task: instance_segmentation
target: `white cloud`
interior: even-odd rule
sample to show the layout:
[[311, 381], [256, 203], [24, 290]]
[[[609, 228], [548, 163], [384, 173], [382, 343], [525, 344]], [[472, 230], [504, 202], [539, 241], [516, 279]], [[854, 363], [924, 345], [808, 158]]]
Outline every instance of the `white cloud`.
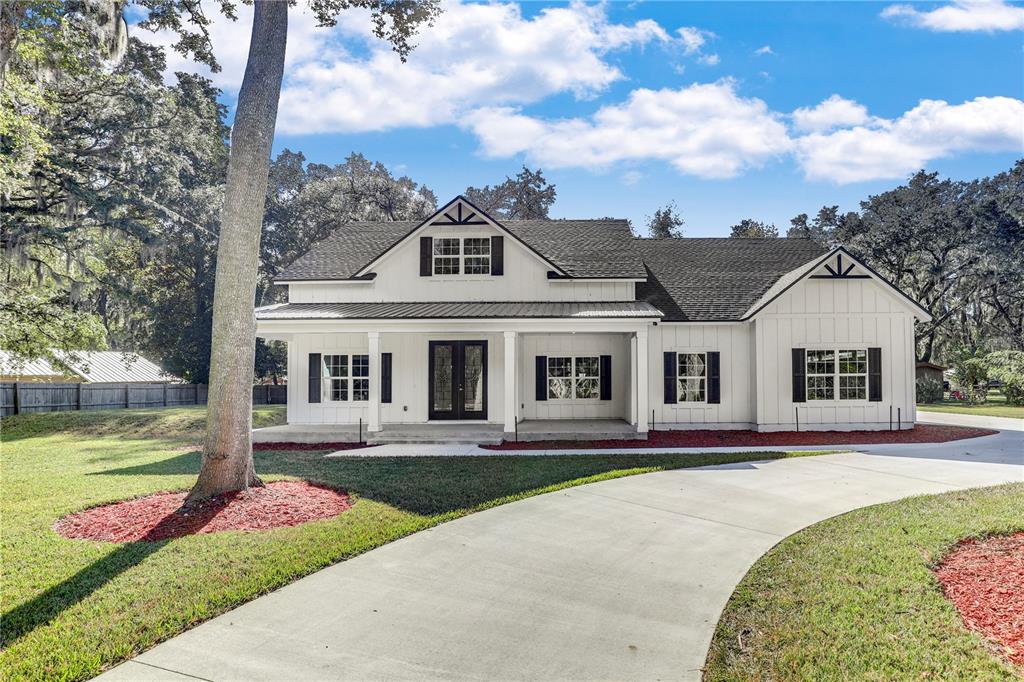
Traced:
[[869, 118], [866, 107], [854, 101], [843, 98], [837, 94], [834, 94], [813, 108], [799, 108], [793, 112], [792, 117], [796, 129], [803, 132], [825, 132], [834, 128], [860, 125], [868, 122]]
[[714, 54], [705, 55], [699, 58], [699, 61], [704, 64], [710, 66], [714, 66], [720, 64], [720, 56], [716, 53], [712, 53]]
[[714, 33], [700, 29], [696, 27], [680, 27], [677, 31], [683, 46], [685, 54], [690, 55], [698, 53], [705, 44], [707, 40], [715, 37]]
[[796, 156], [808, 179], [845, 183], [886, 178], [901, 178], [937, 159], [964, 152], [1024, 152], [1024, 102], [1009, 97], [979, 97], [958, 105], [951, 105], [944, 101], [923, 100], [915, 107], [895, 120], [873, 119], [868, 123], [827, 133], [818, 132], [796, 139]]
[[509, 107], [484, 108], [467, 115], [463, 123], [479, 137], [485, 155], [498, 157], [523, 154], [544, 167], [577, 167], [600, 168], [622, 161], [653, 159], [668, 161], [682, 173], [709, 178], [733, 177], [747, 168], [758, 166], [790, 149], [791, 143], [780, 116], [771, 112], [762, 100], [737, 96], [734, 81], [725, 80], [709, 84], [696, 84], [678, 89], [635, 89], [624, 104], [600, 107], [590, 118], [574, 118], [548, 121], [524, 115]]
[[644, 177], [641, 172], [635, 170], [631, 170], [624, 173], [621, 178], [622, 182], [627, 186], [636, 186]]
[[[375, 39], [367, 11], [345, 10], [334, 29], [317, 28], [309, 14], [297, 8], [290, 13], [288, 62], [279, 111], [278, 130], [287, 133], [366, 132], [401, 127], [422, 127], [451, 123], [476, 106], [525, 105], [564, 91], [585, 100], [624, 77], [619, 68], [604, 59], [608, 52], [656, 43], [680, 43], [652, 20], [641, 20], [631, 24], [610, 23], [603, 7], [574, 2], [567, 6], [547, 8], [526, 19], [516, 3], [477, 4], [450, 0], [444, 3], [444, 14], [416, 37], [417, 47], [404, 65], [385, 42]], [[252, 16], [252, 7], [239, 5], [237, 23], [217, 16], [211, 29], [215, 53], [225, 69], [214, 77], [215, 83], [229, 92], [237, 91], [243, 74]], [[174, 68], [196, 70], [195, 66], [177, 59]], [[171, 38], [162, 35], [153, 42], [168, 42]]]
[[754, 51], [754, 54], [760, 56], [774, 55], [775, 54], [773, 50], [770, 45], [764, 45]]
[[940, 32], [959, 32], [980, 31], [987, 32], [1017, 30], [1024, 29], [1024, 7], [1016, 6], [1001, 0], [957, 0], [951, 4], [928, 11], [922, 11], [908, 4], [898, 4], [887, 7], [881, 13], [882, 17], [906, 22], [914, 26]]

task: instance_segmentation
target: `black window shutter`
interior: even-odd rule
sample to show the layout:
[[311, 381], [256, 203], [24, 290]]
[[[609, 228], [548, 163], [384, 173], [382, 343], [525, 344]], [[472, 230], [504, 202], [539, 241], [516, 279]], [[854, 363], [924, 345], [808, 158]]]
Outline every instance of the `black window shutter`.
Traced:
[[675, 352], [664, 352], [664, 404], [673, 404], [677, 403], [677, 356]]
[[321, 386], [322, 378], [321, 353], [310, 353], [308, 356], [308, 403], [321, 403]]
[[547, 356], [536, 356], [535, 361], [535, 397], [537, 401], [547, 401]]
[[420, 276], [432, 276], [432, 237], [420, 237]]
[[874, 348], [868, 348], [868, 397], [869, 401], [878, 402], [882, 401], [881, 348], [876, 347]]
[[798, 403], [806, 402], [806, 350], [802, 348], [792, 348], [792, 398], [793, 402]]
[[707, 359], [708, 373], [707, 402], [710, 404], [720, 404], [721, 400], [720, 375], [720, 352], [707, 352]]
[[503, 236], [491, 236], [491, 275], [498, 276], [503, 275]]
[[380, 376], [381, 382], [381, 403], [392, 403], [392, 353], [381, 353], [381, 372]]
[[612, 386], [612, 359], [611, 355], [600, 355], [600, 400], [611, 400], [612, 396], [611, 392]]

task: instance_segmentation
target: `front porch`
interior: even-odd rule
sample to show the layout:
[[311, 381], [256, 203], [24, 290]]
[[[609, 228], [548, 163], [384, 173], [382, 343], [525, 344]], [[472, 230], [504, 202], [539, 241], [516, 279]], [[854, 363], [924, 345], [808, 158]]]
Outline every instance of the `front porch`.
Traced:
[[[347, 443], [364, 442], [369, 445], [431, 443], [491, 445], [500, 444], [505, 438], [504, 425], [487, 423], [471, 424], [449, 424], [429, 423], [425, 424], [385, 424], [380, 431], [367, 433], [366, 424], [291, 424], [253, 430], [253, 443]], [[647, 434], [638, 432], [636, 427], [623, 420], [613, 419], [579, 419], [575, 420], [526, 420], [519, 423], [507, 440], [530, 441], [564, 440], [568, 441], [597, 440], [628, 440], [645, 439]]]

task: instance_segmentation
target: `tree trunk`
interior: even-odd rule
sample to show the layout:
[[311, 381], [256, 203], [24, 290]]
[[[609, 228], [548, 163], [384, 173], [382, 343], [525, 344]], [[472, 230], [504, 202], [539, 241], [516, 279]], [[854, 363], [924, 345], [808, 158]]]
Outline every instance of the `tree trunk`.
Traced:
[[185, 501], [186, 505], [213, 495], [263, 485], [255, 472], [252, 455], [251, 431], [252, 387], [254, 370], [255, 338], [254, 306], [261, 231], [271, 151], [282, 80], [286, 48], [288, 2], [257, 0], [246, 69], [238, 98], [233, 126], [227, 180], [217, 254], [206, 439], [199, 478]]

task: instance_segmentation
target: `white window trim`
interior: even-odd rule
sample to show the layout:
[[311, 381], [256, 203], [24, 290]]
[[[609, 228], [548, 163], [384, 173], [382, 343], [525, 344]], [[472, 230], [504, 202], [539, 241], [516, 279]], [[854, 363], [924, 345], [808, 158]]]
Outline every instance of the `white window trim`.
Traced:
[[[545, 387], [547, 394], [547, 402], [554, 403], [585, 403], [600, 402], [601, 382], [601, 364], [600, 355], [591, 355], [587, 354], [577, 355], [570, 355], [561, 354], [547, 356], [545, 367], [546, 380]], [[571, 379], [571, 398], [552, 398], [550, 394], [550, 383], [552, 379]], [[592, 398], [576, 398], [576, 383], [578, 379], [597, 379], [597, 394]], [[570, 359], [570, 375], [566, 377], [551, 377], [550, 372], [550, 362], [551, 358], [565, 358]], [[597, 375], [590, 375], [576, 376], [576, 363], [579, 358], [596, 359]]]
[[[806, 348], [805, 367], [805, 401], [808, 406], [839, 406], [866, 405], [870, 403], [870, 384], [869, 349], [852, 344], [824, 346]], [[864, 384], [865, 398], [840, 398], [840, 376], [861, 376], [865, 378]], [[839, 353], [843, 351], [864, 352], [865, 371], [861, 373], [840, 373]], [[834, 370], [829, 374], [812, 374], [809, 370], [810, 355], [811, 351], [831, 351], [833, 355]], [[811, 391], [810, 380], [812, 376], [831, 376], [833, 380], [833, 397], [829, 399], [816, 400], [810, 399]]]
[[[676, 405], [685, 407], [704, 406], [708, 405], [707, 399], [709, 389], [708, 362], [707, 357], [710, 350], [685, 350], [676, 352]], [[700, 378], [704, 379], [704, 399], [699, 401], [687, 401], [681, 399], [680, 382], [682, 378]], [[679, 363], [681, 355], [702, 355], [704, 363], [704, 373], [703, 377], [679, 374]]]
[[[345, 405], [354, 403], [362, 405], [369, 402], [369, 381], [371, 373], [369, 369], [369, 354], [365, 352], [346, 353], [342, 352], [322, 353], [321, 360], [321, 400], [325, 403], [340, 404]], [[328, 372], [327, 357], [347, 357], [347, 375], [343, 377], [333, 377]], [[333, 381], [340, 380], [345, 382], [347, 388], [346, 392], [347, 398], [343, 400], [335, 400], [331, 398]], [[367, 376], [356, 376], [352, 373], [354, 368], [353, 359], [364, 355], [367, 359]], [[367, 399], [355, 399], [354, 382], [357, 380], [367, 380]]]
[[[465, 236], [438, 236], [432, 237], [431, 256], [431, 271], [433, 277], [452, 279], [483, 279], [491, 276], [493, 261], [493, 254], [491, 250], [491, 238], [487, 235], [469, 235]], [[433, 253], [434, 244], [438, 240], [456, 240], [459, 246], [458, 254], [447, 255]], [[481, 273], [466, 273], [466, 260], [473, 258], [487, 258], [487, 272]], [[466, 254], [465, 242], [472, 239], [485, 240], [487, 250], [487, 254]], [[455, 273], [437, 273], [437, 259], [457, 259], [459, 271]]]

